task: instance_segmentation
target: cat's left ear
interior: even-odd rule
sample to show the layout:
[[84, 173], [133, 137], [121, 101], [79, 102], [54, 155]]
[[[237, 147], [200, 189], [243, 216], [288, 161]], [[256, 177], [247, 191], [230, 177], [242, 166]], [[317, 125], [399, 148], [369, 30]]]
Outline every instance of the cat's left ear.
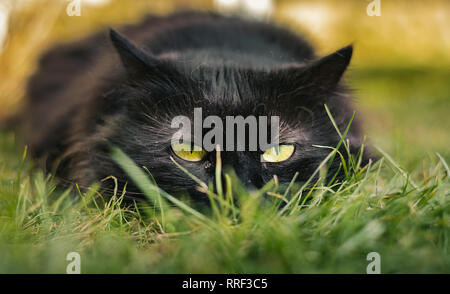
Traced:
[[147, 72], [151, 69], [157, 67], [159, 63], [159, 60], [143, 50], [136, 47], [133, 43], [128, 40], [123, 36], [113, 29], [110, 29], [110, 37], [113, 44], [120, 57], [121, 60], [128, 73], [131, 75], [138, 74], [143, 72]]
[[352, 56], [353, 50], [353, 46], [349, 45], [331, 54], [317, 60], [306, 66], [302, 72], [302, 79], [305, 85], [310, 85], [323, 90], [329, 90], [335, 87], [338, 83], [343, 75], [349, 64]]

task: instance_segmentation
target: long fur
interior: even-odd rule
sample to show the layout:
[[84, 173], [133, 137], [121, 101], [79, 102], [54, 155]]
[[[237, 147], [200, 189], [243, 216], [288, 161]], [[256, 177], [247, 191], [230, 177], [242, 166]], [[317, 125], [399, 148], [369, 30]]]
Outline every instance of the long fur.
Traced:
[[[193, 107], [202, 107], [204, 116], [216, 115], [224, 119], [228, 116], [280, 115], [280, 142], [295, 144], [295, 153], [290, 159], [279, 163], [260, 163], [260, 152], [223, 152], [222, 159], [225, 165], [234, 168], [244, 184], [260, 187], [276, 174], [281, 182], [290, 181], [295, 173], [299, 172], [298, 180], [306, 180], [330, 151], [311, 146], [316, 145], [336, 146], [339, 140], [322, 104], [327, 104], [341, 130], [345, 128], [353, 112], [350, 92], [340, 80], [351, 58], [352, 50], [350, 46], [321, 59], [317, 58], [311, 46], [303, 38], [275, 25], [209, 13], [187, 12], [164, 17], [148, 17], [139, 24], [120, 28], [121, 35], [112, 30], [110, 39], [105, 31], [80, 41], [55, 47], [42, 57], [39, 69], [29, 82], [27, 103], [23, 117], [23, 138], [37, 158], [43, 158], [47, 169], [55, 171], [62, 182], [77, 183], [83, 187], [113, 174], [122, 184], [129, 181], [126, 175], [109, 157], [110, 146], [118, 146], [139, 165], [148, 168], [161, 188], [170, 192], [185, 191], [195, 194], [195, 183], [171, 162], [170, 138], [175, 130], [170, 128], [171, 119], [179, 114], [192, 117]], [[178, 161], [199, 178], [206, 182], [214, 180], [215, 154], [211, 153], [201, 162]], [[360, 124], [355, 120], [348, 135], [354, 151], [361, 146]], [[130, 184], [130, 195], [138, 190]], [[332, 171], [338, 168], [336, 159]]]

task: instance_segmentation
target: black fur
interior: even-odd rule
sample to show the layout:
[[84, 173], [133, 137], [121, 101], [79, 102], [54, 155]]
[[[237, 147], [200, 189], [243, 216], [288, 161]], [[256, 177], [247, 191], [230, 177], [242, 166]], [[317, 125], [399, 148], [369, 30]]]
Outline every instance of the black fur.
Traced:
[[[171, 162], [170, 138], [176, 130], [170, 128], [171, 119], [177, 115], [192, 116], [193, 107], [202, 107], [204, 116], [211, 115], [225, 116], [280, 115], [280, 142], [295, 144], [295, 153], [290, 159], [279, 163], [260, 163], [260, 152], [222, 152], [223, 164], [234, 168], [243, 183], [259, 187], [276, 175], [281, 182], [289, 182], [297, 170], [300, 174], [297, 180], [306, 180], [330, 151], [311, 146], [316, 145], [336, 146], [339, 138], [322, 106], [326, 103], [342, 131], [352, 116], [349, 92], [340, 80], [350, 61], [352, 54], [352, 45], [319, 59], [315, 56], [312, 47], [300, 37], [284, 29], [269, 24], [213, 14], [190, 12], [164, 17], [149, 17], [140, 24], [119, 29], [123, 35], [111, 30], [109, 41], [106, 33], [100, 33], [81, 41], [53, 48], [42, 58], [38, 72], [31, 78], [28, 89], [28, 102], [24, 117], [24, 139], [37, 158], [46, 158], [47, 167], [56, 168], [57, 175], [64, 181], [78, 183], [83, 187], [113, 174], [122, 183], [127, 181], [126, 174], [110, 159], [109, 150], [112, 145], [119, 147], [140, 166], [146, 166], [154, 176], [159, 186], [168, 192], [185, 191], [194, 192], [196, 184]], [[201, 163], [178, 161], [199, 178], [208, 183], [214, 179], [215, 153], [210, 153]], [[355, 120], [348, 136], [355, 151], [361, 146], [359, 124]], [[338, 169], [336, 159], [332, 169]]]

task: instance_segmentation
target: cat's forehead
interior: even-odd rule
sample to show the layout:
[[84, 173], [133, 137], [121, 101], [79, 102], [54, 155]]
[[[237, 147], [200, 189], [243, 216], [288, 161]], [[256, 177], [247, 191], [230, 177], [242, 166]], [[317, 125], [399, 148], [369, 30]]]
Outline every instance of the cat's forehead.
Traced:
[[240, 115], [244, 116], [253, 115], [268, 115], [274, 111], [274, 102], [276, 98], [273, 90], [268, 85], [264, 85], [259, 78], [257, 73], [253, 73], [248, 71], [236, 69], [222, 68], [224, 69], [217, 69], [205, 78], [200, 86], [203, 86], [202, 92], [202, 97], [201, 105], [206, 111], [220, 116], [235, 115]]

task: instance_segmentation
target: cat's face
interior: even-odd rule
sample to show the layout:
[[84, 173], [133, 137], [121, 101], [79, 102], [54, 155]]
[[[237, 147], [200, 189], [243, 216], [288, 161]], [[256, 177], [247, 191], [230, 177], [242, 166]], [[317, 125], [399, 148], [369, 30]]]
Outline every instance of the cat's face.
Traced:
[[[204, 67], [190, 67], [173, 60], [155, 58], [139, 50], [117, 33], [112, 32], [112, 39], [127, 70], [128, 80], [106, 99], [115, 99], [117, 111], [110, 123], [115, 130], [101, 141], [120, 148], [140, 166], [146, 166], [162, 189], [169, 191], [195, 191], [196, 183], [172, 161], [177, 162], [205, 183], [213, 182], [215, 178], [217, 151], [205, 150], [200, 146], [193, 152], [195, 109], [201, 109], [202, 120], [209, 116], [214, 116], [223, 121], [223, 127], [215, 130], [223, 138], [222, 147], [235, 145], [233, 151], [226, 150], [219, 153], [223, 168], [232, 168], [244, 184], [255, 187], [260, 187], [276, 175], [280, 182], [289, 182], [297, 171], [299, 181], [308, 179], [330, 150], [312, 146], [319, 145], [335, 147], [340, 140], [326, 113], [323, 104], [327, 103], [339, 126], [343, 128], [351, 116], [345, 102], [344, 91], [337, 85], [351, 58], [352, 48], [348, 47], [319, 60], [306, 65], [295, 64], [274, 70], [256, 70], [226, 66]], [[256, 137], [258, 142], [259, 133], [252, 133], [248, 126], [244, 137], [238, 137], [236, 130], [230, 138], [230, 130], [226, 124], [227, 117], [257, 118], [267, 117], [269, 123], [265, 126], [270, 137], [270, 118], [274, 116], [279, 118], [276, 153], [268, 149], [250, 150], [249, 142]], [[187, 143], [191, 149], [186, 152], [177, 152], [172, 139], [179, 128], [173, 128], [173, 119], [179, 116], [186, 116], [191, 122], [191, 141]], [[106, 155], [92, 156], [103, 171], [108, 170], [125, 181], [126, 177], [120, 169], [111, 162], [105, 163]], [[201, 142], [204, 137], [216, 125], [210, 124], [211, 128], [203, 128]], [[237, 151], [239, 142], [245, 147], [243, 151]], [[358, 136], [355, 130], [352, 136]], [[104, 176], [109, 175], [98, 171]]]

